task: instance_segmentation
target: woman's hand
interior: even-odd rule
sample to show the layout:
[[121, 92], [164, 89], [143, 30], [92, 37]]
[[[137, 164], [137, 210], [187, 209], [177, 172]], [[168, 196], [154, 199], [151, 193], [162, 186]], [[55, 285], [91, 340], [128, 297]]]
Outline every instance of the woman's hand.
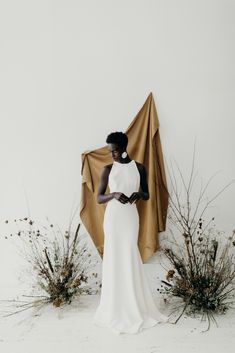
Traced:
[[124, 203], [124, 204], [128, 202], [129, 202], [129, 197], [128, 197], [124, 194], [120, 192], [114, 192], [113, 194], [113, 198], [114, 198], [122, 203]]
[[132, 194], [129, 199], [129, 201], [132, 205], [132, 203], [137, 201], [141, 199], [142, 199], [142, 192], [136, 192], [132, 193]]

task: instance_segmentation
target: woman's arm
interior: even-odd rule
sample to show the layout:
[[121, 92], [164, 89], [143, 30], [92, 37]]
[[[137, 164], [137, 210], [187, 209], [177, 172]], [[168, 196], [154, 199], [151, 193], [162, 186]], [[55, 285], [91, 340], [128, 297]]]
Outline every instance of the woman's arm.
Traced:
[[140, 180], [141, 191], [140, 191], [142, 199], [147, 200], [149, 199], [149, 193], [147, 180], [147, 176], [146, 169], [144, 165], [141, 165], [140, 172], [141, 179]]
[[110, 166], [105, 166], [103, 169], [101, 176], [100, 183], [98, 188], [97, 197], [97, 201], [100, 205], [100, 203], [105, 203], [113, 199], [114, 198], [121, 202], [121, 203], [125, 203], [129, 202], [129, 198], [124, 194], [120, 192], [114, 192], [107, 194], [105, 194], [106, 189], [108, 184], [108, 179], [111, 168]]
[[140, 199], [147, 200], [149, 199], [149, 193], [147, 180], [147, 176], [146, 169], [144, 165], [139, 163], [137, 166], [140, 174], [140, 186], [141, 190], [137, 192], [134, 192], [130, 197], [130, 203], [132, 203]]

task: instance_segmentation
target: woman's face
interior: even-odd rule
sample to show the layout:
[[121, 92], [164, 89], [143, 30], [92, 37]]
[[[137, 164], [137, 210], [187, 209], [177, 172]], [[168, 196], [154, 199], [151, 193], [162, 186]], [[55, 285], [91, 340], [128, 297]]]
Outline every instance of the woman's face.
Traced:
[[108, 149], [110, 153], [112, 158], [116, 161], [120, 161], [121, 159], [121, 155], [123, 151], [121, 150], [117, 144], [112, 143], [108, 143]]

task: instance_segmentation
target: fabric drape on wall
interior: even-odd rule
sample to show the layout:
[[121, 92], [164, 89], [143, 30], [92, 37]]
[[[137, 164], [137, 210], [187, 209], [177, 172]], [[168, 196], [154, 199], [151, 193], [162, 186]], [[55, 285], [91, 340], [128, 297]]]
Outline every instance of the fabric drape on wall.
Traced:
[[[160, 247], [158, 233], [165, 230], [168, 204], [168, 192], [161, 144], [159, 132], [159, 121], [153, 96], [151, 92], [142, 107], [125, 132], [129, 139], [127, 150], [130, 158], [144, 164], [146, 168], [150, 197], [148, 201], [141, 200], [136, 203], [139, 212], [140, 222], [138, 245], [143, 263], [146, 262]], [[82, 179], [80, 213], [81, 220], [92, 239], [102, 259], [103, 256], [103, 249], [104, 241], [103, 224], [104, 212], [107, 204], [98, 204], [96, 200], [101, 173], [105, 164], [113, 163], [106, 146], [100, 148], [82, 153], [82, 167], [81, 169]], [[109, 193], [109, 186], [105, 192]]]

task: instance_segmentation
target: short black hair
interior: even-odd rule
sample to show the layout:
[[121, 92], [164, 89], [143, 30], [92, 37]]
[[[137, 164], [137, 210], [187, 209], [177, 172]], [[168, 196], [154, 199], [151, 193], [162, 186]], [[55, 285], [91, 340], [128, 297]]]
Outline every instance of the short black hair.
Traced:
[[117, 144], [120, 149], [126, 149], [128, 142], [128, 137], [125, 133], [116, 131], [109, 134], [106, 139], [106, 143], [110, 143]]

